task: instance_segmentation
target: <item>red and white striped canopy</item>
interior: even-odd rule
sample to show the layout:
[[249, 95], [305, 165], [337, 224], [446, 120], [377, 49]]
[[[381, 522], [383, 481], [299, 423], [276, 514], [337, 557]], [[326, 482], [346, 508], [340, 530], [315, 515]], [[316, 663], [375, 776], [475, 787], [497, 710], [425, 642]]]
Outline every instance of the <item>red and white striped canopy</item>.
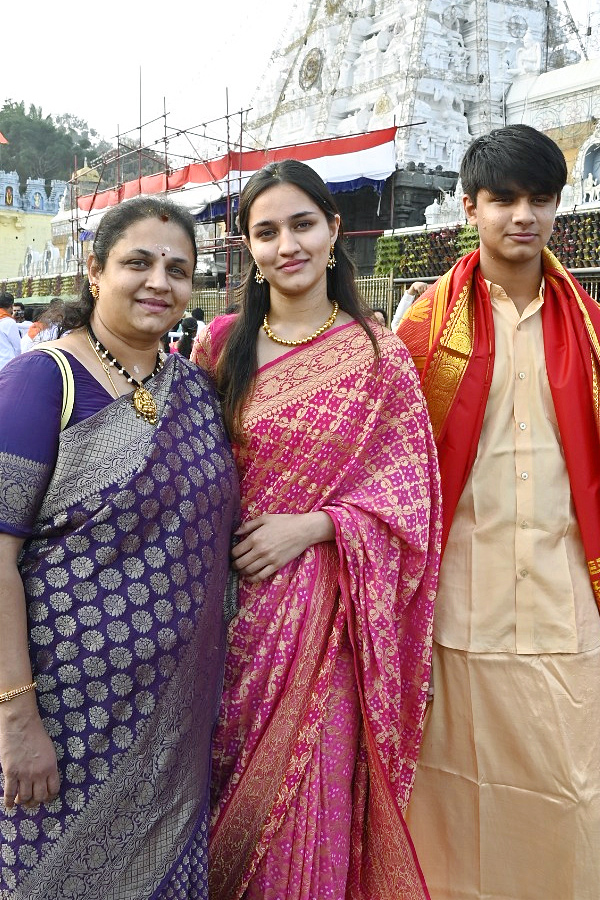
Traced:
[[217, 159], [191, 164], [168, 175], [160, 174], [146, 176], [127, 182], [118, 188], [79, 197], [79, 209], [87, 213], [99, 211], [133, 197], [158, 193], [170, 193], [173, 199], [184, 204], [194, 211], [199, 211], [229, 193], [239, 193], [254, 172], [270, 162], [291, 158], [307, 163], [329, 184], [355, 181], [362, 178], [377, 181], [384, 181], [395, 169], [395, 142], [396, 126], [368, 133], [270, 149], [229, 153]]

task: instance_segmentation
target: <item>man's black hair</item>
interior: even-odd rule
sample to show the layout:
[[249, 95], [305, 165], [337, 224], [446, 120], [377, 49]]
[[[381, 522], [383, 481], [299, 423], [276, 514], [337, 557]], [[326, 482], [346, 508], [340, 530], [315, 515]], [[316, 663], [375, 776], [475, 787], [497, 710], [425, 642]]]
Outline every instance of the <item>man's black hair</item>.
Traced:
[[200, 308], [195, 308], [191, 310], [191, 316], [198, 321], [204, 321], [204, 311]]
[[493, 194], [502, 194], [516, 190], [559, 197], [567, 179], [567, 168], [564, 156], [557, 144], [546, 135], [527, 125], [517, 124], [497, 129], [474, 140], [468, 148], [461, 164], [460, 177], [463, 190], [475, 204], [480, 190], [486, 190]]
[[14, 299], [13, 295], [7, 292], [2, 292], [0, 295], [0, 308], [7, 309], [13, 306]]

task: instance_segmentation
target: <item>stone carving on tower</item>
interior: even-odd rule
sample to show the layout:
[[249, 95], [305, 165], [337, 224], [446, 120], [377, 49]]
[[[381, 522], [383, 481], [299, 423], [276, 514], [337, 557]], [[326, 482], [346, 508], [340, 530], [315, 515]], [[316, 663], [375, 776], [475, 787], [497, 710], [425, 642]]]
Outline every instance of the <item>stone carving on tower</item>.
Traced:
[[573, 169], [574, 199], [577, 206], [600, 205], [600, 126], [597, 125], [593, 132], [582, 145]]
[[367, 131], [394, 125], [400, 126], [397, 135], [397, 160], [399, 168], [411, 163], [455, 172], [471, 137], [504, 123], [504, 97], [513, 80], [535, 76], [556, 48], [545, 46], [549, 12], [556, 8], [556, 0], [493, 0], [299, 0], [256, 94], [245, 127], [255, 147], [275, 146]]

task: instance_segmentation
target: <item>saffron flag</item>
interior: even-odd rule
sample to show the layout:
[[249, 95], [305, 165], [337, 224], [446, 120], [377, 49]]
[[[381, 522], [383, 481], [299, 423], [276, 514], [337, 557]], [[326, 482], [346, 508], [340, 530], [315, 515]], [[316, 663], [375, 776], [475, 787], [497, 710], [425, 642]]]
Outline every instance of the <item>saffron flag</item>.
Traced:
[[8, 141], [0, 131], [0, 144], [8, 144]]

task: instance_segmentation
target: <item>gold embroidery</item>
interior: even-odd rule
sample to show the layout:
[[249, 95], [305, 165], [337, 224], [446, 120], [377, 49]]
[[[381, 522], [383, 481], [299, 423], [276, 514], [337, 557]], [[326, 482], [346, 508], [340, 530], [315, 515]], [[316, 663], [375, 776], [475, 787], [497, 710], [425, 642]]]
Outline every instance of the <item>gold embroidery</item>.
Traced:
[[424, 303], [413, 303], [404, 315], [403, 317], [403, 321], [412, 320], [410, 321], [421, 322], [425, 321], [429, 318], [430, 308], [430, 304]]
[[433, 345], [435, 339], [441, 328], [447, 307], [451, 278], [454, 268], [452, 268], [441, 277], [435, 289], [432, 310], [429, 339], [429, 348]]
[[591, 352], [592, 382], [592, 392], [593, 406], [598, 430], [600, 433], [600, 410], [599, 387], [599, 374], [598, 365], [595, 359], [592, 350]]
[[[466, 370], [473, 351], [474, 325], [473, 307], [471, 300], [471, 283], [470, 279], [462, 289], [431, 360], [423, 381], [423, 387], [427, 400], [435, 438], [438, 439]], [[436, 308], [433, 318], [438, 318], [440, 314]]]
[[596, 575], [600, 574], [600, 558], [596, 558], [596, 559], [588, 561], [588, 568], [591, 575]]
[[[591, 346], [592, 399], [597, 427], [600, 433], [600, 400], [598, 387], [600, 379], [600, 342], [591, 321], [587, 310], [570, 274], [548, 248], [544, 248], [543, 254], [544, 262], [544, 267], [549, 266], [556, 269], [565, 279], [582, 315]], [[555, 284], [556, 283], [551, 274], [544, 274]], [[561, 287], [557, 283], [557, 288]]]
[[258, 849], [264, 853], [261, 837], [284, 780], [292, 748], [297, 740], [301, 722], [322, 664], [322, 635], [330, 633], [336, 613], [331, 590], [329, 566], [337, 564], [337, 557], [333, 554], [322, 555], [326, 564], [317, 590], [312, 596], [309, 622], [305, 626], [306, 632], [295, 671], [294, 678], [277, 709], [262, 740], [247, 766], [239, 786], [233, 794], [220, 822], [215, 827], [210, 846], [211, 867], [210, 876], [211, 898], [229, 900], [241, 897], [260, 860]]

